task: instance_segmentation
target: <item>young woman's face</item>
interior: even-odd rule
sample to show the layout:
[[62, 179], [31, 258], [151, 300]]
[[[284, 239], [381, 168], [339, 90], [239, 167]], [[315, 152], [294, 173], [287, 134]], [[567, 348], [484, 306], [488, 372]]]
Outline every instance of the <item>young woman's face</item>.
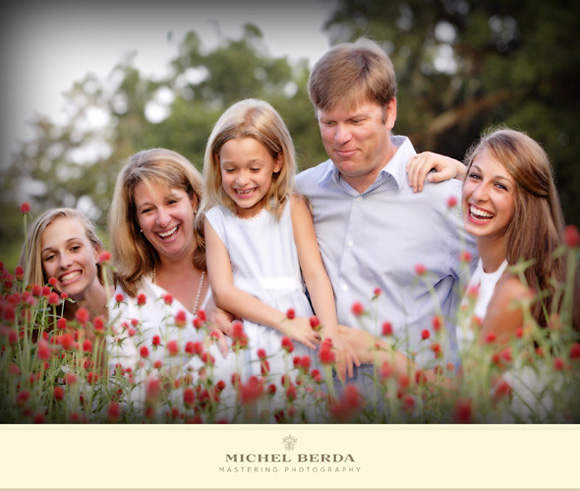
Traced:
[[463, 215], [465, 230], [476, 237], [503, 237], [514, 215], [515, 203], [515, 181], [502, 164], [488, 151], [485, 147], [475, 158], [473, 163], [464, 183], [462, 197]]
[[256, 215], [263, 208], [265, 197], [272, 183], [273, 174], [281, 169], [281, 158], [274, 159], [266, 147], [255, 138], [238, 138], [227, 141], [222, 147], [219, 154], [220, 169], [223, 189], [234, 202], [237, 208], [237, 214], [242, 218], [248, 218]]
[[170, 188], [164, 185], [153, 183], [149, 186], [142, 182], [135, 187], [134, 193], [138, 224], [144, 236], [156, 250], [162, 259], [175, 260], [180, 260], [192, 254], [196, 247], [194, 228], [195, 211], [197, 207], [197, 202], [191, 200], [185, 190], [174, 188]]
[[55, 287], [58, 291], [67, 293], [71, 298], [77, 299], [82, 298], [87, 291], [94, 283], [99, 281], [97, 266], [99, 251], [90, 241], [87, 236], [85, 227], [81, 220], [75, 217], [62, 217], [55, 220], [45, 228], [41, 236], [41, 257], [44, 274], [48, 278], [54, 277], [58, 281]]

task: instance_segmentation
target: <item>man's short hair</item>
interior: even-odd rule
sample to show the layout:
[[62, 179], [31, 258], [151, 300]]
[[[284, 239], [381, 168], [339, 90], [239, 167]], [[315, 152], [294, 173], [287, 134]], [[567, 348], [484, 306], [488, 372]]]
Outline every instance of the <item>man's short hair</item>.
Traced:
[[375, 42], [365, 38], [360, 38], [352, 43], [342, 43], [332, 48], [317, 61], [310, 75], [308, 86], [310, 99], [317, 110], [328, 110], [339, 104], [344, 108], [352, 109], [364, 101], [374, 102], [382, 106], [390, 102], [396, 95], [396, 78], [393, 65], [390, 59], [386, 54]]

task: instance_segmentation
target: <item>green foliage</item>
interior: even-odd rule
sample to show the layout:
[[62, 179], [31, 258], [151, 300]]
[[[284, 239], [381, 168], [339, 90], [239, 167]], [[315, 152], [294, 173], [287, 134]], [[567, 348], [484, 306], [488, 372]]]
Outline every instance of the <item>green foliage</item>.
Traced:
[[[362, 424], [401, 423], [409, 424], [487, 423], [579, 424], [580, 420], [580, 336], [573, 323], [573, 287], [580, 256], [577, 228], [559, 254], [566, 254], [568, 271], [566, 282], [555, 284], [556, 295], [563, 293], [561, 305], [553, 304], [548, 327], [539, 327], [529, 308], [543, 295], [522, 298], [515, 303], [523, 311], [524, 324], [502, 342], [493, 332], [483, 333], [474, 313], [478, 292], [470, 288], [464, 305], [447, 320], [439, 313], [432, 320], [433, 331], [423, 330], [421, 345], [410, 361], [422, 352], [434, 353], [427, 367], [417, 368], [414, 363], [397, 363], [396, 352], [405, 348], [406, 338], [383, 332], [379, 338], [369, 334], [367, 347], [360, 352], [374, 361], [367, 376], [373, 389], [364, 395], [352, 384], [337, 392], [332, 375], [336, 360], [330, 338], [323, 342], [313, 357], [296, 355], [291, 339], [261, 356], [259, 373], [248, 365], [244, 350], [251, 349], [241, 323], [231, 336], [232, 373], [221, 371], [218, 365], [229, 362], [214, 357], [214, 327], [201, 310], [193, 322], [198, 334], [186, 333], [185, 316], [173, 315], [165, 298], [142, 298], [141, 306], [154, 301], [167, 312], [158, 328], [157, 343], [147, 331], [143, 310], [129, 323], [122, 318], [124, 295], [110, 303], [108, 322], [102, 315], [91, 319], [88, 310], [78, 307], [72, 320], [64, 320], [65, 305], [72, 301], [63, 299], [48, 285], [25, 285], [22, 271], [13, 274], [0, 263], [0, 424], [41, 423], [179, 423], [351, 423]], [[444, 348], [448, 344], [446, 324], [456, 326], [467, 340], [472, 334], [474, 341], [461, 348], [461, 371], [445, 363]], [[377, 333], [382, 320], [372, 314], [383, 300], [380, 291], [370, 299], [368, 312], [360, 302], [360, 330]], [[283, 375], [269, 368], [268, 359], [281, 353], [285, 360]], [[523, 282], [530, 260], [511, 267]], [[430, 272], [423, 272], [417, 279], [430, 283]], [[127, 339], [138, 354], [121, 348]]]
[[[6, 191], [2, 197], [1, 210], [18, 221], [18, 206], [25, 200], [31, 203], [34, 216], [48, 207], [61, 206], [81, 207], [100, 227], [104, 227], [116, 177], [124, 161], [137, 150], [161, 146], [173, 149], [185, 155], [201, 170], [206, 142], [214, 123], [226, 107], [243, 98], [256, 97], [268, 100], [279, 110], [289, 126], [295, 139], [301, 167], [313, 165], [325, 158], [306, 90], [308, 67], [305, 60], [291, 66], [286, 58], [273, 58], [268, 53], [258, 27], [247, 25], [240, 40], [223, 39], [212, 51], [204, 50], [194, 31], [186, 35], [171, 63], [171, 72], [162, 80], [149, 80], [140, 74], [129, 57], [113, 68], [108, 81], [101, 81], [89, 75], [75, 84], [66, 95], [67, 104], [75, 110], [70, 122], [60, 127], [41, 117], [32, 122], [37, 135], [33, 143], [25, 144], [4, 176]], [[15, 266], [22, 239], [20, 228], [6, 220], [2, 222], [1, 249], [13, 251], [6, 257], [9, 266]], [[162, 111], [162, 117], [154, 118], [149, 113], [155, 106]], [[98, 116], [106, 122], [97, 126], [89, 122]]]
[[[580, 168], [573, 163], [580, 152], [580, 128], [578, 118], [580, 48], [575, 25], [580, 13], [580, 4], [566, 0], [547, 3], [539, 0], [508, 1], [446, 0], [340, 0], [325, 26], [332, 44], [366, 35], [376, 40], [392, 58], [398, 77], [398, 117], [395, 132], [410, 136], [418, 151], [431, 150], [462, 159], [466, 151], [486, 127], [503, 123], [524, 131], [543, 145], [552, 160], [567, 222], [580, 225], [580, 202], [573, 198], [580, 194]], [[140, 75], [130, 56], [113, 69], [106, 82], [89, 75], [72, 86], [65, 99], [73, 114], [68, 124], [59, 126], [40, 115], [31, 121], [37, 137], [22, 147], [9, 168], [3, 171], [4, 192], [0, 200], [0, 209], [5, 218], [0, 224], [0, 249], [15, 252], [23, 241], [19, 227], [12, 226], [10, 218], [23, 200], [31, 201], [33, 215], [55, 205], [79, 206], [104, 227], [116, 175], [124, 161], [135, 151], [160, 145], [180, 151], [201, 169], [205, 144], [212, 127], [223, 110], [232, 103], [247, 96], [266, 99], [278, 109], [294, 136], [300, 170], [326, 160], [306, 86], [309, 72], [306, 60], [291, 65], [287, 59], [270, 56], [259, 28], [248, 24], [239, 40], [223, 38], [214, 50], [205, 49], [195, 32], [189, 32], [179, 45], [175, 57], [169, 61], [170, 72], [163, 80], [151, 80]], [[153, 120], [150, 114], [155, 105], [162, 110], [162, 116]], [[89, 123], [97, 114], [104, 121], [99, 127]]]
[[[574, 224], [580, 223], [580, 203], [572, 198], [580, 193], [580, 176], [573, 158], [580, 150], [580, 127], [577, 115], [580, 90], [577, 81], [580, 74], [580, 52], [576, 24], [580, 11], [579, 3], [563, 0], [548, 3], [538, 0], [508, 1], [446, 0], [404, 0], [384, 2], [376, 1], [341, 0], [326, 26], [333, 43], [352, 40], [363, 34], [383, 44], [394, 62], [399, 80], [397, 133], [409, 135], [418, 150], [432, 150], [461, 159], [469, 147], [487, 126], [503, 124], [525, 131], [544, 146], [552, 160], [567, 221]], [[450, 52], [456, 68], [451, 71], [442, 70], [436, 58]]]

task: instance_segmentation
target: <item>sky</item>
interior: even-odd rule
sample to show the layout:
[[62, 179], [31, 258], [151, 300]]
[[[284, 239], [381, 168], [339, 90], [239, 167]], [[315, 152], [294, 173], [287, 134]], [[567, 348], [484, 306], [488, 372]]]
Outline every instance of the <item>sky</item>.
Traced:
[[[129, 53], [136, 52], [135, 65], [144, 75], [152, 78], [163, 75], [184, 34], [192, 30], [196, 31], [203, 44], [210, 47], [218, 42], [217, 25], [223, 36], [236, 39], [241, 36], [243, 23], [254, 23], [261, 29], [267, 46], [274, 57], [286, 55], [291, 59], [308, 58], [311, 65], [329, 46], [327, 36], [321, 29], [332, 8], [333, 0], [278, 2], [256, 0], [250, 1], [144, 0], [136, 2], [127, 0], [90, 2], [65, 0], [23, 0], [0, 7], [0, 61], [1, 113], [0, 168], [5, 167], [20, 140], [31, 139], [32, 133], [27, 122], [35, 113], [47, 116], [57, 123], [65, 119], [63, 94], [90, 72], [102, 79], [107, 77], [115, 65]], [[168, 41], [170, 31], [174, 40]]]

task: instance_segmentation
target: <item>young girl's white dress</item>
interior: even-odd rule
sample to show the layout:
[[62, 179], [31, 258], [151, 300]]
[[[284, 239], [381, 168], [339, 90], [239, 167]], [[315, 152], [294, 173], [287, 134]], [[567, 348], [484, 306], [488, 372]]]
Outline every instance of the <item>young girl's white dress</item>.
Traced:
[[[240, 218], [221, 205], [210, 209], [206, 215], [209, 222], [227, 248], [232, 266], [234, 283], [237, 287], [250, 293], [266, 304], [278, 309], [285, 316], [288, 309], [294, 309], [296, 316], [310, 317], [314, 314], [306, 295], [293, 234], [290, 205], [287, 203], [279, 220], [270, 212], [264, 209], [257, 215], [249, 219]], [[257, 353], [258, 349], [264, 349], [269, 357], [270, 373], [278, 383], [282, 374], [292, 371], [292, 357], [310, 355], [312, 365], [315, 361], [315, 352], [300, 343], [294, 341], [294, 351], [289, 357], [285, 357], [281, 350], [281, 342], [283, 335], [275, 329], [244, 320], [244, 330], [249, 340], [249, 349], [245, 351], [244, 377], [261, 374]]]

